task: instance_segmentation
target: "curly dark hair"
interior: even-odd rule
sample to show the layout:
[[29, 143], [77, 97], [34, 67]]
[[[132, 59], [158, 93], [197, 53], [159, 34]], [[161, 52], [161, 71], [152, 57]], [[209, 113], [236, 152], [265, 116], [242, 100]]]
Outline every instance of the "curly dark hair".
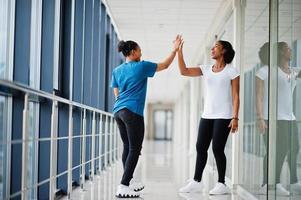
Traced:
[[139, 45], [135, 42], [130, 40], [128, 41], [123, 41], [123, 40], [119, 42], [118, 47], [118, 52], [122, 52], [122, 54], [126, 57], [130, 55], [132, 50], [135, 50], [138, 46]]

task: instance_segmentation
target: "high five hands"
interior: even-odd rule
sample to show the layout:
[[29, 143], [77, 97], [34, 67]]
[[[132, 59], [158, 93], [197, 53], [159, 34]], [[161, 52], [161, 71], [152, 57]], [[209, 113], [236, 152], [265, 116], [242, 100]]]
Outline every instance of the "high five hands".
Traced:
[[181, 45], [183, 42], [182, 36], [178, 34], [176, 37], [176, 38], [173, 42], [173, 46], [174, 44], [173, 48], [173, 52], [177, 53], [176, 52], [181, 48]]

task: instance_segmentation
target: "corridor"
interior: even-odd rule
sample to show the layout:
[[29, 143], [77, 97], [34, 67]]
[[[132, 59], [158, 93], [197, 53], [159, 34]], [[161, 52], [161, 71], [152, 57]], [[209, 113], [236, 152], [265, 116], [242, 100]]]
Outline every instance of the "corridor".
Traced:
[[[239, 200], [243, 198], [236, 194], [235, 190], [229, 195], [213, 196], [208, 194], [209, 189], [213, 187], [217, 180], [217, 170], [210, 167], [206, 167], [204, 177], [205, 189], [203, 193], [179, 193], [178, 189], [183, 186], [186, 182], [193, 174], [194, 162], [195, 164], [194, 155], [189, 155], [187, 151], [183, 148], [176, 148], [171, 141], [145, 141], [143, 146], [142, 155], [135, 173], [135, 178], [142, 181], [145, 184], [146, 188], [142, 191], [140, 199], [147, 200], [196, 200], [200, 199], [205, 200]], [[119, 184], [122, 173], [122, 166], [120, 161], [111, 166], [99, 176], [96, 177], [94, 181], [85, 183], [83, 191], [79, 188], [73, 191], [71, 195], [71, 200], [107, 200], [120, 199], [115, 197], [116, 186]], [[67, 197], [61, 199], [63, 200], [67, 200]]]
[[[138, 116], [139, 123], [132, 123], [133, 128], [145, 127], [142, 152], [135, 174], [136, 179], [142, 181], [146, 186], [139, 199], [150, 200], [301, 200], [301, 0], [0, 0], [0, 200], [116, 200], [115, 194], [123, 172], [121, 163], [123, 146], [116, 118], [116, 105], [121, 102], [120, 109], [129, 108]], [[206, 189], [202, 193], [182, 194], [178, 192], [194, 175], [196, 159], [196, 144], [199, 134], [207, 134], [207, 130], [199, 131], [200, 118], [230, 120], [234, 133], [215, 140], [224, 144], [215, 143], [215, 155], [210, 146], [203, 181]], [[226, 185], [232, 190], [231, 195], [210, 196], [208, 191], [212, 189], [217, 181], [218, 172], [214, 155], [218, 157], [219, 168], [225, 178]], [[124, 75], [134, 74], [139, 80], [133, 81], [134, 88], [128, 86]], [[130, 71], [116, 72], [117, 67], [128, 65]], [[122, 191], [123, 187], [119, 187], [121, 196], [131, 194], [132, 191]], [[142, 130], [139, 136], [139, 151], [142, 140]], [[128, 121], [133, 122], [133, 118], [127, 112]], [[177, 35], [181, 35], [184, 40], [179, 43]], [[204, 116], [209, 109], [212, 115]], [[122, 92], [122, 88], [130, 89]]]

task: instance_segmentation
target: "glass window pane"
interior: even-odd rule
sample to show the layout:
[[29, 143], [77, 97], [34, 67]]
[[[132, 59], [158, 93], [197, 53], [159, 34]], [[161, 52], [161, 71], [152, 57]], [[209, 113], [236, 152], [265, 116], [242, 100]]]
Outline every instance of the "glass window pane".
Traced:
[[166, 128], [165, 130], [166, 123], [166, 114], [164, 110], [157, 110], [159, 111], [155, 111], [154, 115], [155, 135], [155, 139], [165, 139], [166, 135]]
[[244, 59], [244, 70], [240, 73], [244, 73], [244, 86], [243, 90], [244, 102], [244, 116], [243, 127], [241, 127], [243, 134], [243, 151], [241, 155], [242, 170], [240, 178], [241, 185], [249, 192], [258, 198], [265, 197], [266, 191], [265, 187], [261, 187], [267, 183], [267, 158], [266, 149], [268, 148], [267, 137], [267, 122], [268, 118], [267, 114], [268, 106], [268, 80], [269, 36], [269, 1], [267, 0], [256, 1], [252, 0], [247, 0], [245, 10], [245, 23], [244, 32], [245, 36]]
[[173, 112], [171, 111], [167, 111], [166, 114], [166, 135], [167, 133], [166, 137], [168, 137], [165, 139], [172, 140], [173, 130], [172, 125], [173, 127]]
[[3, 196], [3, 200], [4, 199], [6, 187], [6, 179], [7, 179], [6, 175], [7, 151], [7, 144], [6, 140], [7, 140], [6, 136], [7, 130], [6, 126], [7, 122], [7, 110], [6, 112], [7, 105], [6, 98], [2, 96], [0, 96], [0, 198], [2, 199]]
[[0, 78], [5, 78], [7, 77], [6, 73], [7, 75], [7, 45], [8, 39], [7, 41], [8, 19], [8, 0], [1, 0], [0, 3]]
[[274, 173], [274, 177], [276, 185], [276, 199], [281, 199], [284, 193], [291, 196], [297, 196], [301, 194], [300, 174], [301, 168], [300, 141], [301, 109], [300, 105], [301, 95], [301, 79], [300, 81], [301, 73], [301, 16], [301, 2], [298, 0], [278, 0], [278, 41], [275, 46], [276, 54], [274, 61], [277, 65], [277, 84], [269, 86], [273, 89], [274, 87], [277, 92], [277, 98], [274, 102], [277, 104], [276, 125], [277, 129], [276, 130], [274, 148], [276, 151], [274, 156], [276, 160], [272, 163], [275, 171]]
[[[37, 124], [38, 110], [38, 104], [36, 103], [30, 102], [29, 105], [29, 120], [28, 122], [29, 140], [26, 144], [28, 147], [28, 158], [27, 179], [27, 184], [28, 186], [32, 186], [36, 183], [37, 177], [36, 175], [37, 171], [37, 163], [36, 165], [37, 159], [37, 142], [33, 139], [37, 138], [37, 134], [38, 128]], [[30, 189], [28, 193], [27, 194], [27, 198], [30, 199], [36, 199], [35, 193], [34, 189]]]

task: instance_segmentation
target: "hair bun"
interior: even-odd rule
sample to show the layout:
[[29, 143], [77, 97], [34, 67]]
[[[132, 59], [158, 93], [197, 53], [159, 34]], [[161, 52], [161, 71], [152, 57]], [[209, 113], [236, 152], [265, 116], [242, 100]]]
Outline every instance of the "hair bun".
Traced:
[[118, 52], [121, 52], [125, 49], [126, 43], [124, 40], [121, 40], [118, 45]]
[[128, 41], [121, 40], [118, 44], [118, 52], [122, 52], [122, 54], [126, 57], [130, 55], [131, 51], [136, 49], [138, 46], [139, 45], [135, 42], [130, 40]]
[[235, 52], [233, 48], [232, 49], [232, 45], [230, 49], [227, 50], [229, 51], [225, 53], [224, 60], [226, 64], [230, 64], [232, 62], [235, 55]]

